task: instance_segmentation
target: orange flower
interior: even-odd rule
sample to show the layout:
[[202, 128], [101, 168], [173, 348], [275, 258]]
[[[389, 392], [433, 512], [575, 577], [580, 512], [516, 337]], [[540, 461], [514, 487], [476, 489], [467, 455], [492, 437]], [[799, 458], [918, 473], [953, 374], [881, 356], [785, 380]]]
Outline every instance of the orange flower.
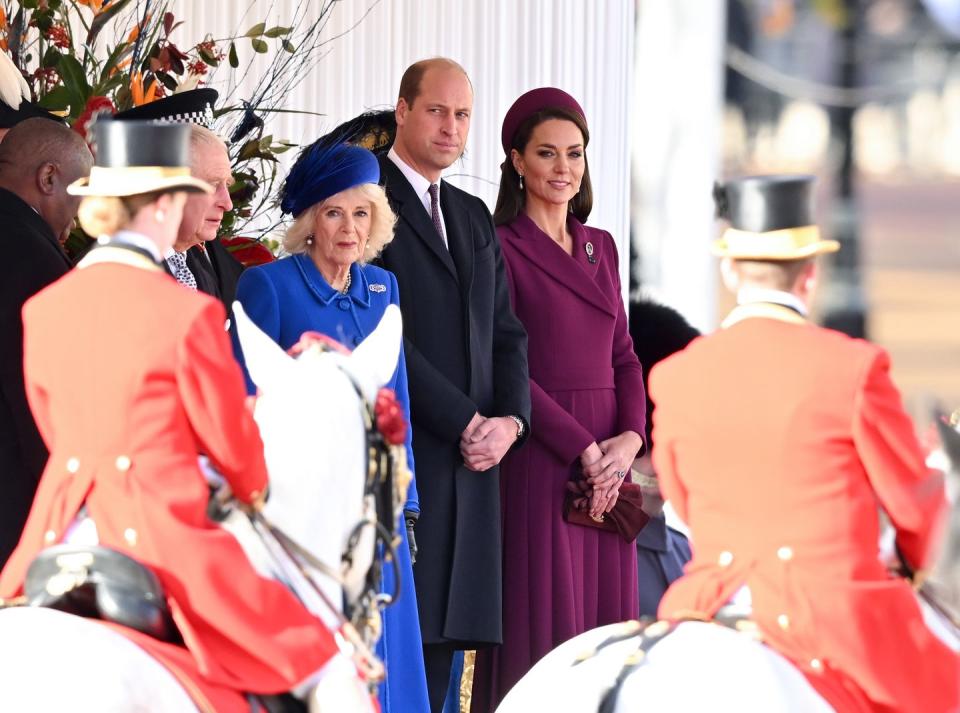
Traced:
[[[133, 27], [133, 28], [128, 35], [127, 39], [127, 43], [131, 44], [135, 42], [139, 36], [142, 30], [142, 26], [138, 24]], [[149, 24], [152, 14], [148, 13], [145, 19], [144, 25]]]
[[129, 87], [133, 101], [134, 106], [140, 106], [151, 102], [156, 98], [157, 84], [156, 80], [152, 81], [146, 91], [144, 88], [144, 81], [141, 72], [131, 73], [130, 83]]
[[91, 8], [95, 14], [100, 12], [103, 8], [104, 4], [104, 0], [76, 0], [79, 4], [87, 6]]
[[122, 70], [129, 66], [132, 62], [132, 56], [130, 56], [116, 64], [115, 66], [110, 69], [109, 76], [114, 76], [117, 72]]

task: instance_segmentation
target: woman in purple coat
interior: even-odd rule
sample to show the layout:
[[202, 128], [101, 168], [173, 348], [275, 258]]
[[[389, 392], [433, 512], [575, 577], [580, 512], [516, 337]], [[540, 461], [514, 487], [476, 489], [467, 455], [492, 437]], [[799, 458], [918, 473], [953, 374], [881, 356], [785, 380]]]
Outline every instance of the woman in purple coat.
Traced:
[[583, 225], [593, 204], [585, 151], [589, 137], [583, 111], [572, 97], [558, 89], [540, 88], [522, 95], [506, 114], [501, 138], [506, 154], [495, 215], [515, 312], [527, 330], [532, 405], [531, 436], [526, 446], [507, 455], [500, 468], [503, 533], [503, 645], [477, 654], [472, 703], [474, 713], [492, 711], [513, 685], [546, 653], [567, 639], [597, 626], [638, 617], [637, 550], [615, 533], [566, 523], [562, 516], [564, 497], [572, 480], [582, 491], [581, 506], [597, 517], [614, 506], [619, 488], [643, 444], [645, 405], [642, 370], [633, 349], [622, 299], [615, 242], [607, 232]]

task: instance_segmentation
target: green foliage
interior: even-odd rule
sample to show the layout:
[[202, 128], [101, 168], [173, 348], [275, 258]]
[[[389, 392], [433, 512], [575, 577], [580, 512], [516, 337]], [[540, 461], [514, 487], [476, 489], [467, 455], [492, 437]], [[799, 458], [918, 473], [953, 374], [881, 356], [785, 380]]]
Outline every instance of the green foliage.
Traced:
[[[312, 54], [320, 45], [319, 32], [336, 0], [303, 0], [287, 24], [256, 23], [245, 32], [220, 39], [207, 35], [198, 41], [191, 39], [171, 10], [177, 4], [169, 0], [0, 0], [0, 50], [7, 50], [24, 75], [34, 100], [49, 110], [58, 112], [82, 135], [96, 111], [120, 111], [158, 99], [182, 88], [202, 84], [209, 72], [239, 70], [242, 62], [252, 63], [257, 56], [273, 53], [263, 86], [276, 87], [284, 72], [299, 79]], [[230, 191], [235, 208], [224, 216], [220, 235], [236, 235], [251, 217], [270, 207], [278, 185], [278, 156], [296, 145], [264, 134], [261, 115], [267, 111], [284, 111], [273, 93], [266, 109], [258, 105], [262, 98], [249, 97], [259, 110], [255, 113], [237, 105], [217, 107], [217, 116], [244, 111], [230, 149], [234, 181]], [[88, 245], [89, 239], [77, 231], [67, 243], [68, 250], [77, 255]], [[250, 41], [250, 48], [244, 54], [242, 38]]]

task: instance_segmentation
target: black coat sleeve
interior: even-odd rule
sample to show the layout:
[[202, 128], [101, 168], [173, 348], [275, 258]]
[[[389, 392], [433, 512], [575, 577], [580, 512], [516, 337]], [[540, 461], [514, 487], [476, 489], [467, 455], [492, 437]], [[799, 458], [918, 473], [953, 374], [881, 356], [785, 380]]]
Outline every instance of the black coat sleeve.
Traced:
[[513, 312], [502, 252], [490, 215], [485, 211], [493, 236], [493, 247], [495, 255], [495, 282], [493, 348], [494, 393], [495, 413], [489, 415], [506, 416], [515, 415], [523, 419], [527, 427], [515, 446], [522, 445], [531, 432], [531, 401], [527, 352], [527, 334], [522, 324]]

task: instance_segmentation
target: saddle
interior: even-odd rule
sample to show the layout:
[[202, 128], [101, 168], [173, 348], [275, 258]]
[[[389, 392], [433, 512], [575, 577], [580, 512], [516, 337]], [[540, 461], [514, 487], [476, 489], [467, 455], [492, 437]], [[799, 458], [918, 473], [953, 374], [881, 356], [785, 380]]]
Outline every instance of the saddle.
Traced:
[[[24, 585], [27, 606], [47, 607], [84, 617], [102, 620], [131, 628], [161, 641], [183, 646], [183, 641], [172, 619], [160, 581], [150, 569], [122, 552], [101, 546], [60, 544], [42, 550], [28, 568]], [[306, 705], [289, 694], [249, 696], [254, 709], [268, 713], [306, 713]]]
[[719, 610], [712, 619], [693, 618], [676, 620], [658, 620], [646, 617], [630, 623], [621, 631], [598, 644], [594, 649], [579, 656], [574, 665], [580, 664], [596, 655], [606, 647], [636, 637], [638, 641], [636, 649], [626, 658], [614, 682], [605, 692], [598, 708], [598, 713], [612, 713], [616, 710], [619, 693], [627, 678], [638, 668], [644, 664], [651, 649], [685, 621], [699, 621], [710, 622], [750, 636], [757, 640], [761, 640], [759, 629], [754, 621], [750, 618], [752, 613], [749, 608], [733, 605], [727, 605]]
[[24, 585], [24, 592], [28, 605], [55, 609], [83, 617], [99, 619], [128, 627], [165, 642], [180, 644], [182, 640], [171, 618], [162, 586], [154, 573], [147, 567], [121, 552], [101, 546], [60, 544], [42, 550], [28, 568]]

